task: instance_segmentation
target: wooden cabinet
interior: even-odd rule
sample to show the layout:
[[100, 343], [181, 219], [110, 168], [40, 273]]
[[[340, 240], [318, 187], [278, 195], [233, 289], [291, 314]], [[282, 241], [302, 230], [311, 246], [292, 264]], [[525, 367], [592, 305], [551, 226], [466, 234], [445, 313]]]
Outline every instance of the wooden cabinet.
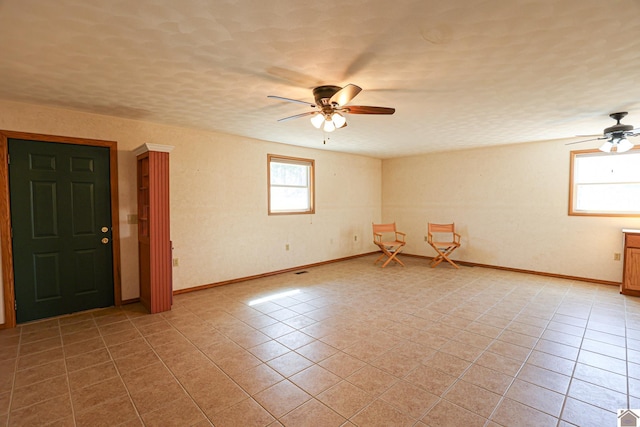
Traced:
[[170, 235], [169, 178], [169, 153], [173, 147], [153, 144], [145, 144], [134, 151], [137, 157], [137, 191], [138, 213], [138, 244], [139, 266], [140, 298], [141, 303], [152, 313], [167, 311], [171, 309], [173, 292], [172, 285], [172, 257]]
[[621, 293], [627, 295], [640, 296], [640, 230], [628, 229], [624, 229], [624, 262], [623, 279], [621, 287]]

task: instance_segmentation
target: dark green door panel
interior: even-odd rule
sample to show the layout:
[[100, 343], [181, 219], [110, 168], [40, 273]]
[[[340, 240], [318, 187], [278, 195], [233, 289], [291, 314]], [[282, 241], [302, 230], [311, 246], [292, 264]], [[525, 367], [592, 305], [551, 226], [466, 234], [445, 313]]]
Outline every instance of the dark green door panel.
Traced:
[[14, 264], [15, 290], [17, 309], [17, 323], [114, 304], [112, 262], [109, 163], [109, 149], [102, 147], [9, 139], [11, 212]]

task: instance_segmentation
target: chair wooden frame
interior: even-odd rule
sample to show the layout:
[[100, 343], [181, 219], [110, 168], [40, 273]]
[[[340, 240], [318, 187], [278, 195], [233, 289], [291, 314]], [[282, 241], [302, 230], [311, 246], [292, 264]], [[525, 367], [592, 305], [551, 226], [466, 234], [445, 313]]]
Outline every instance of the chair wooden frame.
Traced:
[[[460, 242], [461, 236], [455, 230], [455, 223], [447, 224], [440, 224], [428, 223], [428, 230], [427, 243], [439, 254], [431, 260], [430, 266], [433, 268], [440, 264], [441, 262], [446, 261], [458, 270], [459, 267], [449, 257], [454, 250], [460, 247]], [[434, 241], [433, 233], [451, 233], [452, 237], [451, 241], [440, 242]]]
[[[403, 266], [405, 265], [396, 257], [402, 250], [406, 243], [406, 234], [402, 232], [396, 231], [396, 223], [389, 223], [387, 224], [372, 224], [373, 232], [373, 242], [379, 247], [382, 252], [382, 254], [375, 260], [374, 265], [386, 256], [388, 259], [383, 263], [382, 268], [388, 265], [392, 260]], [[394, 233], [394, 240], [383, 240], [383, 235]]]

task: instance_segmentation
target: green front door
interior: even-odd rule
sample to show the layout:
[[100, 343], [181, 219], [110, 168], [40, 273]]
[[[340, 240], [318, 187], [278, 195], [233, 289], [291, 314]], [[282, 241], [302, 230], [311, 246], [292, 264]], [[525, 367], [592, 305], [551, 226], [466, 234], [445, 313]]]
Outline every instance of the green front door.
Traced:
[[13, 139], [9, 139], [9, 175], [15, 293], [17, 306], [16, 317], [18, 323], [95, 308], [114, 305], [113, 265], [111, 235], [109, 148], [102, 147]]

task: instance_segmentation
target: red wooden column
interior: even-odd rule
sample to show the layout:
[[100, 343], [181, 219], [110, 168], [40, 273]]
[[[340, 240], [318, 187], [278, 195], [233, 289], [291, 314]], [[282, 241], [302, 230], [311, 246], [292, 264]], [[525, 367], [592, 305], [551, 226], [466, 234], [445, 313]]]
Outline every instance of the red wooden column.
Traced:
[[169, 175], [169, 153], [174, 147], [164, 145], [144, 144], [134, 151], [137, 157], [138, 239], [140, 292], [140, 302], [152, 313], [156, 313], [170, 310], [172, 303], [172, 256], [170, 234]]

